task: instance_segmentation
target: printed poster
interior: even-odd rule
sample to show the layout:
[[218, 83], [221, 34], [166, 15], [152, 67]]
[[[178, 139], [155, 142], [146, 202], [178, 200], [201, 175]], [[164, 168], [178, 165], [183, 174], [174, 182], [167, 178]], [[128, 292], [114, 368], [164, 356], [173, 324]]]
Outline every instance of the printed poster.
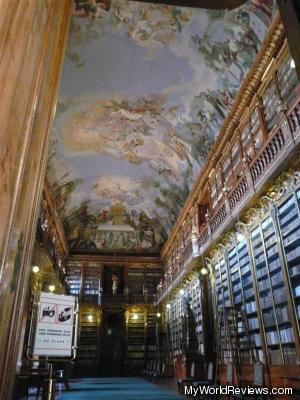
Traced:
[[71, 296], [53, 294], [51, 293], [41, 292], [40, 301], [38, 312], [34, 346], [34, 355], [44, 356], [69, 357], [72, 355], [73, 336], [73, 328], [75, 305], [75, 297]]

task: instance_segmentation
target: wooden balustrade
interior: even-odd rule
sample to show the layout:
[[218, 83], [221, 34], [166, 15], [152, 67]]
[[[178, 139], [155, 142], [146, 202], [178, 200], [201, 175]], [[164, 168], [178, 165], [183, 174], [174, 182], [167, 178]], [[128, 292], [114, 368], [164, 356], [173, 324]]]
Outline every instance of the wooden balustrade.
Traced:
[[[276, 167], [279, 160], [283, 157], [287, 150], [291, 151], [300, 140], [300, 95], [285, 115], [283, 112], [280, 121], [270, 133], [268, 138], [256, 155], [255, 158], [246, 165], [242, 175], [228, 194], [224, 196], [222, 201], [207, 221], [201, 228], [197, 239], [199, 247], [203, 249], [205, 245], [209, 243], [212, 238], [211, 235], [215, 233], [218, 229], [232, 218], [233, 211], [243, 202], [249, 200], [253, 193], [250, 189], [259, 189], [262, 184], [263, 179], [267, 177]], [[179, 255], [182, 266], [186, 263], [193, 253], [191, 238], [182, 250], [180, 247]], [[171, 282], [164, 281], [159, 293], [158, 297], [162, 297]], [[173, 272], [172, 281], [178, 274], [177, 270]]]
[[156, 301], [156, 295], [150, 294], [115, 294], [117, 295], [109, 294], [104, 294], [101, 296], [84, 296], [82, 300], [84, 303], [91, 304], [105, 305], [126, 304], [150, 304]]
[[212, 215], [210, 222], [211, 232], [212, 232], [216, 231], [225, 220], [227, 216], [226, 206], [224, 201], [218, 208], [216, 212]]
[[208, 243], [209, 238], [210, 238], [209, 234], [209, 230], [207, 225], [204, 225], [200, 232], [199, 236], [198, 237], [198, 243], [199, 247], [203, 247], [203, 246], [207, 241]]
[[246, 176], [242, 176], [236, 186], [231, 192], [228, 197], [229, 204], [232, 211], [235, 207], [246, 194], [249, 188], [249, 184]]
[[286, 144], [286, 140], [285, 136], [281, 127], [279, 127], [265, 144], [264, 146], [258, 154], [254, 161], [250, 164], [250, 171], [254, 186], [258, 180], [270, 170], [277, 158], [281, 153]]
[[[249, 163], [249, 170], [252, 181], [250, 183], [245, 172], [228, 195], [230, 211], [234, 210], [240, 202], [250, 196], [249, 190], [252, 185], [254, 187], [258, 185], [261, 178], [269, 174], [272, 169], [275, 165], [277, 160], [281, 157], [285, 150], [292, 142], [292, 137], [300, 136], [300, 98], [297, 100], [287, 114], [291, 130], [286, 126], [286, 117], [283, 115], [278, 125], [271, 133], [268, 139], [253, 160]], [[213, 233], [223, 224], [226, 219], [231, 217], [226, 213], [225, 198], [216, 210], [215, 210], [210, 219], [200, 230], [198, 242], [201, 247], [210, 240], [209, 233], [209, 228]]]
[[[183, 250], [182, 254], [182, 258], [185, 260], [189, 259], [192, 255], [193, 253], [193, 249], [191, 239], [189, 239], [186, 245]], [[178, 270], [177, 270], [178, 272], [180, 271]]]

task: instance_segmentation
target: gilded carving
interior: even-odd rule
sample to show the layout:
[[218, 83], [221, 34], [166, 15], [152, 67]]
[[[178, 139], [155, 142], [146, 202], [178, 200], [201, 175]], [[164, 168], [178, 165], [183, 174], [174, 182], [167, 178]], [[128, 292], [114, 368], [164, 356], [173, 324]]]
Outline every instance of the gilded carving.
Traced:
[[[239, 232], [246, 237], [247, 237], [250, 227], [259, 223], [267, 212], [278, 212], [275, 206], [286, 194], [294, 192], [300, 183], [300, 171], [296, 171], [291, 169], [291, 170], [284, 172], [276, 179], [274, 183], [265, 194], [258, 200], [256, 205], [247, 210], [243, 216], [243, 220], [237, 222], [233, 230], [231, 230], [222, 235], [219, 242], [209, 252], [205, 259], [206, 264], [209, 268], [210, 272], [213, 272], [213, 265], [217, 263], [220, 259], [224, 257], [227, 249], [237, 244], [238, 242], [237, 236]], [[198, 271], [200, 267], [198, 265], [193, 271]], [[212, 279], [213, 274], [210, 274]]]

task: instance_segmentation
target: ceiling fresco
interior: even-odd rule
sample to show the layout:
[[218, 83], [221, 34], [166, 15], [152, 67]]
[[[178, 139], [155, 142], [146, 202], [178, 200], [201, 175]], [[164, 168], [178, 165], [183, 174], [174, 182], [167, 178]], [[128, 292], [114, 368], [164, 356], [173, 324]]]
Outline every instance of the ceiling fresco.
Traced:
[[164, 242], [200, 170], [238, 89], [258, 50], [274, 12], [273, 0], [254, 0], [237, 9], [229, 11], [203, 10], [116, 0], [86, 1], [76, 0], [63, 73], [53, 133], [53, 142], [48, 171], [48, 175], [72, 251], [89, 252], [121, 252], [158, 253]]

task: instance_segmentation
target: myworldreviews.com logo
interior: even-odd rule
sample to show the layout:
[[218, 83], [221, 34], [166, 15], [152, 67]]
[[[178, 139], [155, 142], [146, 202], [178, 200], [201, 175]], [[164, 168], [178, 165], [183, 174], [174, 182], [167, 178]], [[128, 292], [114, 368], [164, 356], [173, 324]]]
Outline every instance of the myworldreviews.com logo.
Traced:
[[184, 388], [184, 394], [196, 397], [200, 395], [261, 395], [293, 395], [293, 388], [276, 388], [258, 387], [254, 387], [248, 386], [239, 388], [231, 385], [225, 385], [221, 386], [215, 385], [207, 385], [195, 387], [186, 385]]

